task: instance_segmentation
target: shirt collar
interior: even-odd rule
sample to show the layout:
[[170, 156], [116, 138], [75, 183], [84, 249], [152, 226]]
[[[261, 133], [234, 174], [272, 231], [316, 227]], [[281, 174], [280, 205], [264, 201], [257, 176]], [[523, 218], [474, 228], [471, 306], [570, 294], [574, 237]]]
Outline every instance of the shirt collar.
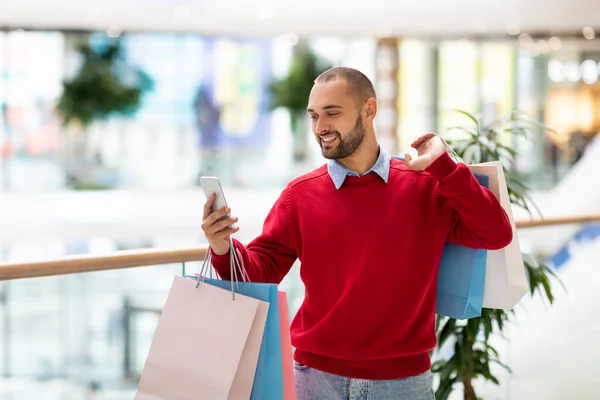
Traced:
[[[335, 160], [329, 160], [327, 165], [329, 174], [336, 188], [338, 191], [345, 181], [346, 176], [361, 176], [356, 172], [351, 170], [341, 164]], [[364, 175], [374, 172], [382, 178], [386, 184], [388, 181], [391, 156], [380, 147], [379, 150], [379, 155], [374, 165]]]

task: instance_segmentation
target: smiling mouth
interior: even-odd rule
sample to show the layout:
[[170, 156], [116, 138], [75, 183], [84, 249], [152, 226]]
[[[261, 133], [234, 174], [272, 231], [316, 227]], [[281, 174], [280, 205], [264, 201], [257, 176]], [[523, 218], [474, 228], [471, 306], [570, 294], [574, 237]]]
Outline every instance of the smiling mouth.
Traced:
[[333, 142], [337, 139], [337, 135], [331, 135], [329, 136], [321, 137], [321, 142], [324, 144], [329, 144]]

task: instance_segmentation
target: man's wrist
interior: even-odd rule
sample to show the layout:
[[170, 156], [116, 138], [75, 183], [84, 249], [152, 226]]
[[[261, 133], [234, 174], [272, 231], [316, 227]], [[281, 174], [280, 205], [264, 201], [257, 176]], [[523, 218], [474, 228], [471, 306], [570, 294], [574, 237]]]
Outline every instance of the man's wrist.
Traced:
[[437, 181], [442, 181], [449, 175], [456, 170], [457, 165], [455, 161], [451, 158], [449, 154], [445, 151], [429, 166], [424, 170], [433, 176]]
[[215, 251], [211, 245], [210, 250], [212, 256], [220, 257], [224, 256], [228, 254], [230, 250], [228, 246], [225, 251]]

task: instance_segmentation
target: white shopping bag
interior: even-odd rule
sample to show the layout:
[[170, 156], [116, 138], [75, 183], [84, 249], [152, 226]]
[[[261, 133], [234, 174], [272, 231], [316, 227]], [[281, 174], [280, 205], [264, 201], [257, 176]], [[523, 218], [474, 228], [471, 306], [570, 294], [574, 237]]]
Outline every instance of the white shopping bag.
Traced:
[[489, 188], [498, 199], [509, 217], [513, 232], [513, 240], [508, 246], [501, 250], [488, 251], [483, 302], [483, 308], [511, 310], [528, 291], [529, 287], [518, 239], [506, 182], [501, 162], [495, 161], [486, 163], [467, 165], [472, 172], [489, 176]]

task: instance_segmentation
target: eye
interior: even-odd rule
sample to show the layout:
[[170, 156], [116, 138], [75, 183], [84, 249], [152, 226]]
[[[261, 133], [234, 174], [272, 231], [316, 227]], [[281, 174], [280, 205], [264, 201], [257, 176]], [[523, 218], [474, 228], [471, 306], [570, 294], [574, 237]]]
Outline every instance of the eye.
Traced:
[[318, 117], [315, 115], [310, 115], [310, 119], [312, 120], [316, 120]]
[[333, 113], [329, 113], [327, 114], [331, 117], [339, 115], [339, 112], [331, 112]]

